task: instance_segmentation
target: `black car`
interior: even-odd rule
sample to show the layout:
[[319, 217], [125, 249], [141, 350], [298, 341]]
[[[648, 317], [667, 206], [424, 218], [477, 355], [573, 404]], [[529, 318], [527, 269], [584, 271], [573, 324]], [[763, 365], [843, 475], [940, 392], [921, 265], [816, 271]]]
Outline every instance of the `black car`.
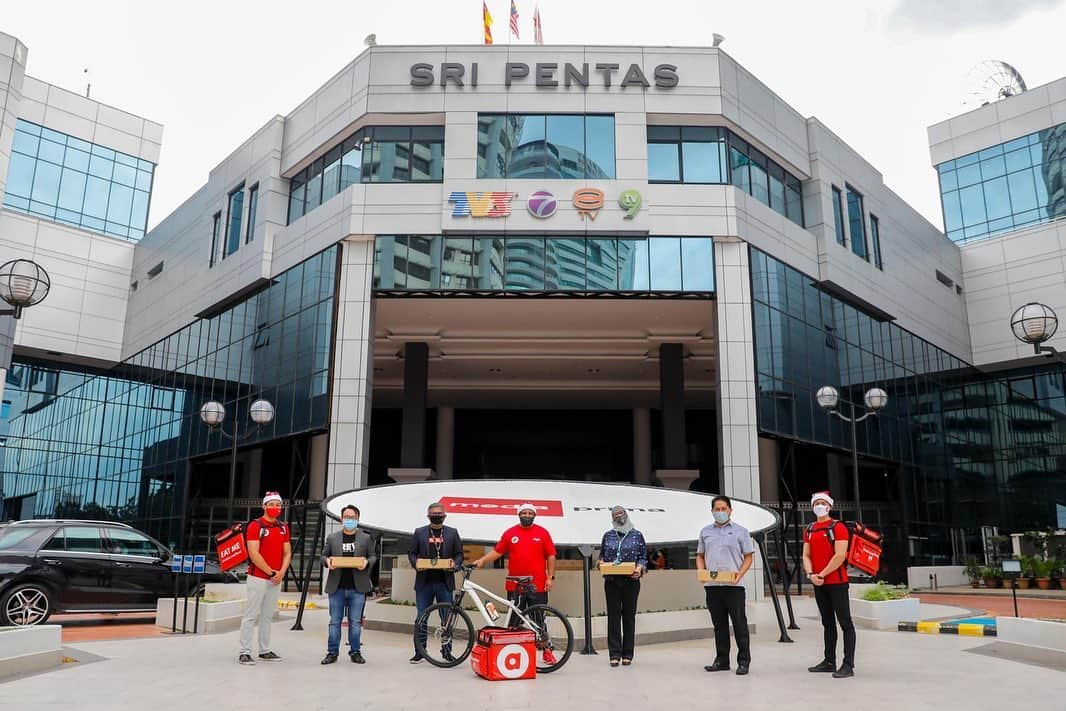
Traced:
[[[0, 526], [0, 625], [24, 626], [42, 624], [54, 613], [134, 612], [155, 610], [157, 598], [174, 596], [175, 574], [171, 572], [172, 551], [153, 538], [125, 524], [111, 522], [76, 520], [27, 520]], [[237, 582], [237, 577], [208, 562], [201, 582]], [[177, 575], [180, 595], [193, 594], [197, 581], [197, 575]]]

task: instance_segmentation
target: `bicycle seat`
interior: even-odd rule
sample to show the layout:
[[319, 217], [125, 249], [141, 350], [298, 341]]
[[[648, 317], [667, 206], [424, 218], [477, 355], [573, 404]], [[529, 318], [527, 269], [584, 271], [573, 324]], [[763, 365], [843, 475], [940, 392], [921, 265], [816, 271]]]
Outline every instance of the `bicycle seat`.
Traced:
[[527, 583], [532, 582], [534, 576], [528, 575], [524, 575], [522, 576], [507, 576], [506, 580], [510, 582], [523, 583]]

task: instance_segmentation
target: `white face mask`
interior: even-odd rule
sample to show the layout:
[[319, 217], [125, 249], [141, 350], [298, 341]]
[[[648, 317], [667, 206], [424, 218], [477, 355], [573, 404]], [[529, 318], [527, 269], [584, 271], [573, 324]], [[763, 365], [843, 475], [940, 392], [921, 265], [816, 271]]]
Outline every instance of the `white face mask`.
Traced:
[[812, 509], [816, 516], [821, 517], [828, 515], [830, 508], [828, 505], [821, 504], [817, 505], [813, 505]]

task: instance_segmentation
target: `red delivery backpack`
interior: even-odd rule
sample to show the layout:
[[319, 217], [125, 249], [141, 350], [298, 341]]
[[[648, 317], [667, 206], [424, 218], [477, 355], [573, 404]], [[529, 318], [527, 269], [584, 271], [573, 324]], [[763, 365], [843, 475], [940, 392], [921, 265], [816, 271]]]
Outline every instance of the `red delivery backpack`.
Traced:
[[470, 664], [477, 675], [488, 680], [502, 680], [531, 679], [536, 677], [536, 637], [532, 630], [495, 627], [484, 627], [478, 633], [477, 642], [472, 651]]
[[[882, 553], [883, 535], [856, 521], [841, 522], [847, 527], [849, 534], [846, 564], [851, 566], [871, 576], [876, 576], [879, 570], [880, 558]], [[831, 545], [835, 543], [835, 524], [826, 529], [826, 534]], [[807, 535], [809, 539], [813, 532], [815, 523], [810, 523], [807, 528]]]
[[238, 523], [227, 528], [215, 536], [216, 546], [220, 569], [225, 571], [233, 568], [248, 560], [248, 549], [242, 524]]

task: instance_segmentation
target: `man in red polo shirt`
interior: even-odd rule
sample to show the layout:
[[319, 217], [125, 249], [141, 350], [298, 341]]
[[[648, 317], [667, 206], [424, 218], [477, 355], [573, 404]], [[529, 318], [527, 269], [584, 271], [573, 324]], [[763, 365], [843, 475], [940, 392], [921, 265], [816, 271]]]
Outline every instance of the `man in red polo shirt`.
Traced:
[[[556, 558], [556, 550], [550, 534], [545, 528], [535, 524], [536, 508], [532, 503], [523, 503], [518, 507], [519, 523], [506, 530], [493, 550], [487, 553], [474, 563], [480, 569], [486, 564], [494, 562], [504, 556], [508, 556], [508, 576], [531, 576], [536, 592], [524, 595], [524, 604], [546, 604], [553, 584]], [[516, 583], [507, 580], [506, 587], [509, 599], [513, 600], [516, 596]], [[549, 664], [555, 664], [551, 650], [544, 649], [544, 659]]]
[[250, 666], [255, 663], [251, 655], [252, 635], [257, 623], [259, 628], [258, 657], [265, 661], [278, 661], [282, 658], [270, 649], [271, 623], [277, 604], [281, 585], [292, 558], [289, 527], [278, 519], [282, 512], [283, 500], [279, 492], [267, 492], [263, 499], [264, 515], [249, 523], [246, 529], [246, 537], [250, 559], [247, 580], [247, 605], [240, 628], [240, 648], [239, 663]]
[[[811, 498], [812, 509], [817, 519], [804, 532], [803, 565], [809, 579], [815, 587], [815, 596], [824, 630], [824, 657], [820, 663], [809, 668], [809, 672], [830, 672], [835, 679], [854, 676], [854, 656], [856, 644], [855, 628], [851, 617], [846, 566], [849, 532], [845, 524], [828, 516], [834, 501], [828, 492], [815, 492]], [[841, 666], [836, 668], [837, 621], [843, 633], [844, 654]]]

